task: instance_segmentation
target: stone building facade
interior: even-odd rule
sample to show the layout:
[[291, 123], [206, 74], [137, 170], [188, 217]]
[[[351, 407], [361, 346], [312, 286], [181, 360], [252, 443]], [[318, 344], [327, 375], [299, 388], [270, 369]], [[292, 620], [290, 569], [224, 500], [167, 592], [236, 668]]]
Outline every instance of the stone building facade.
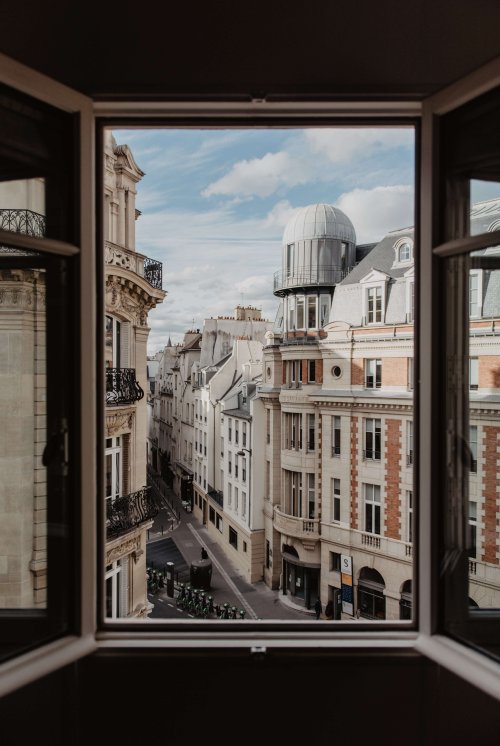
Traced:
[[146, 474], [147, 412], [147, 392], [149, 388], [147, 369], [148, 314], [167, 295], [162, 288], [162, 265], [137, 252], [135, 238], [135, 221], [140, 216], [135, 207], [136, 187], [143, 175], [127, 145], [117, 145], [109, 131], [106, 136], [104, 156], [105, 273], [105, 346], [106, 386], [105, 434], [106, 516], [106, 614], [109, 618], [146, 616], [151, 608], [147, 596], [146, 573], [146, 540], [156, 509], [150, 497]]

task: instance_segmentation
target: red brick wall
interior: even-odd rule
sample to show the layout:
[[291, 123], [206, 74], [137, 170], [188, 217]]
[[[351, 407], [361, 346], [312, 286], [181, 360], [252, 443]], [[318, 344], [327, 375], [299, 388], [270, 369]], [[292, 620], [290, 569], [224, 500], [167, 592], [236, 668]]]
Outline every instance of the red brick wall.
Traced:
[[316, 361], [316, 369], [315, 367], [316, 375], [316, 382], [319, 383], [323, 383], [323, 361], [324, 360], [320, 359]]
[[308, 362], [307, 360], [303, 360], [301, 361], [302, 371], [302, 382], [307, 384], [308, 380]]
[[351, 360], [351, 381], [352, 385], [364, 385], [364, 363], [363, 359]]
[[483, 426], [483, 442], [480, 451], [484, 458], [483, 475], [484, 521], [485, 526], [483, 530], [483, 561], [498, 564], [498, 553], [497, 540], [498, 536], [497, 501], [498, 467], [497, 462], [499, 455], [496, 450], [500, 443], [499, 438], [500, 428], [493, 426]]
[[389, 538], [401, 540], [401, 535], [400, 476], [401, 440], [401, 428], [402, 424], [401, 420], [391, 419], [386, 419], [385, 424], [385, 529], [385, 535]]
[[382, 386], [407, 386], [407, 358], [400, 358], [384, 357], [382, 365]]
[[351, 432], [350, 436], [351, 440], [351, 528], [358, 529], [358, 418], [353, 416], [351, 419]]
[[480, 388], [486, 387], [487, 388], [500, 388], [500, 360], [498, 356], [480, 356], [478, 364], [478, 383]]

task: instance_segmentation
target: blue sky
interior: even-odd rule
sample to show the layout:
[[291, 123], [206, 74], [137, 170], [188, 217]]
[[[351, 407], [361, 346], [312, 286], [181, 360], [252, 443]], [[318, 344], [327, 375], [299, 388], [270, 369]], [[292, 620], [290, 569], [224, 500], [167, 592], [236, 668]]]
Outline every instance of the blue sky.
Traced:
[[151, 355], [167, 343], [169, 335], [174, 343], [182, 340], [183, 332], [190, 328], [202, 328], [204, 317], [232, 314], [237, 303], [261, 308], [264, 317], [274, 321], [279, 301], [272, 294], [273, 273], [281, 268], [281, 241], [285, 225], [296, 209], [317, 202], [331, 203], [343, 210], [353, 222], [359, 243], [378, 241], [388, 231], [413, 225], [414, 163], [414, 137], [412, 128], [315, 128], [311, 129], [197, 130], [113, 130], [117, 143], [129, 145], [139, 166], [146, 174], [137, 187], [137, 207], [142, 213], [136, 224], [137, 251], [163, 262], [164, 288], [168, 293], [164, 302], [149, 314], [151, 330], [148, 350]]

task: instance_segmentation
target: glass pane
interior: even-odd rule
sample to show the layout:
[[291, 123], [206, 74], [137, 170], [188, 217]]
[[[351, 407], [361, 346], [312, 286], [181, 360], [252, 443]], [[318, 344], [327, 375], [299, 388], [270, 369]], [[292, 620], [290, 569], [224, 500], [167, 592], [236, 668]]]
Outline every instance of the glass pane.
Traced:
[[[468, 477], [464, 497], [468, 504], [464, 509], [464, 522], [466, 526], [466, 549], [468, 557], [469, 585], [468, 594], [475, 608], [500, 608], [500, 533], [497, 516], [499, 507], [498, 482], [499, 471], [498, 450], [500, 443], [500, 339], [499, 335], [500, 311], [500, 247], [493, 246], [482, 250], [474, 252], [464, 260], [464, 270], [469, 279], [465, 286], [469, 293], [468, 346], [469, 365], [465, 369], [469, 374], [466, 388], [469, 426], [464, 425], [468, 445], [467, 456]], [[489, 221], [500, 220], [500, 203], [495, 210], [489, 213]]]
[[46, 418], [47, 391], [46, 386], [46, 270], [30, 268], [29, 264], [4, 266], [1, 262], [6, 253], [0, 250], [0, 591], [0, 609], [45, 609], [47, 601], [47, 470], [41, 461], [47, 441]]
[[[136, 521], [106, 536], [104, 567], [117, 557], [124, 558], [121, 614], [130, 618], [190, 620], [198, 616], [174, 605], [200, 556], [199, 535], [231, 577], [238, 573], [238, 590], [214, 575], [215, 602], [243, 596], [249, 616], [257, 590], [273, 602], [254, 611], [259, 618], [308, 620], [318, 593], [324, 608], [333, 588], [342, 592], [341, 610], [331, 623], [356, 619], [359, 580], [363, 568], [373, 567], [389, 600], [370, 600], [369, 619], [401, 620], [402, 584], [413, 577], [413, 548], [407, 521], [407, 493], [413, 490], [414, 460], [406, 445], [407, 423], [413, 421], [414, 297], [414, 260], [418, 252], [414, 232], [414, 132], [412, 128], [320, 128], [122, 131], [105, 132], [104, 252], [107, 314], [122, 323], [123, 355], [136, 366], [130, 373], [150, 395], [124, 402], [107, 398], [106, 437], [123, 433], [130, 437], [130, 448], [119, 464], [123, 491], [113, 508], [133, 502], [145, 483], [159, 513], [146, 513]], [[168, 264], [168, 296], [146, 282], [145, 257]], [[173, 596], [160, 586], [170, 558], [176, 568]], [[330, 552], [342, 556], [350, 572], [329, 568]], [[405, 597], [405, 619], [411, 618], [411, 590]], [[112, 333], [108, 325], [106, 360], [110, 360]], [[126, 204], [123, 178], [131, 181]], [[366, 440], [363, 421], [372, 416]], [[194, 428], [185, 413], [196, 412]], [[242, 422], [249, 424], [243, 440]]]
[[484, 181], [475, 179], [470, 181], [470, 235], [476, 235], [493, 231], [494, 230], [500, 230], [500, 182], [496, 181]]

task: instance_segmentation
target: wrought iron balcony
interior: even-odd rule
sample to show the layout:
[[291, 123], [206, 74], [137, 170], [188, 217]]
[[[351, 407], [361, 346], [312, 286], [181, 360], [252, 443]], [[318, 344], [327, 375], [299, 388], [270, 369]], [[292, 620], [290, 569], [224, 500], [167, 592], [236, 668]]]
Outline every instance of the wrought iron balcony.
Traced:
[[129, 368], [106, 368], [106, 405], [126, 405], [141, 400], [144, 396], [144, 391], [136, 380], [135, 369]]
[[149, 284], [153, 287], [157, 289], [162, 289], [162, 263], [158, 261], [145, 257], [144, 260], [144, 277]]
[[143, 523], [154, 519], [159, 511], [157, 506], [152, 497], [151, 491], [151, 487], [145, 487], [133, 493], [123, 496], [118, 497], [112, 501], [109, 498], [106, 503], [106, 531], [108, 539], [113, 538], [118, 535], [131, 530]]
[[344, 268], [332, 265], [323, 265], [315, 267], [305, 266], [295, 268], [288, 272], [278, 271], [274, 273], [274, 283], [273, 292], [277, 295], [286, 295], [286, 291], [291, 288], [307, 287], [312, 286], [334, 286], [343, 280], [347, 275], [351, 268]]
[[24, 233], [28, 236], [34, 236], [41, 239], [45, 234], [45, 216], [31, 210], [18, 210], [0, 209], [0, 229], [4, 231], [11, 231], [14, 233]]
[[222, 508], [224, 507], [223, 500], [223, 491], [214, 489], [209, 483], [208, 488], [207, 495], [213, 500]]
[[106, 240], [104, 257], [106, 265], [119, 267], [134, 272], [145, 279], [151, 287], [162, 290], [162, 263], [151, 259], [135, 251]]

